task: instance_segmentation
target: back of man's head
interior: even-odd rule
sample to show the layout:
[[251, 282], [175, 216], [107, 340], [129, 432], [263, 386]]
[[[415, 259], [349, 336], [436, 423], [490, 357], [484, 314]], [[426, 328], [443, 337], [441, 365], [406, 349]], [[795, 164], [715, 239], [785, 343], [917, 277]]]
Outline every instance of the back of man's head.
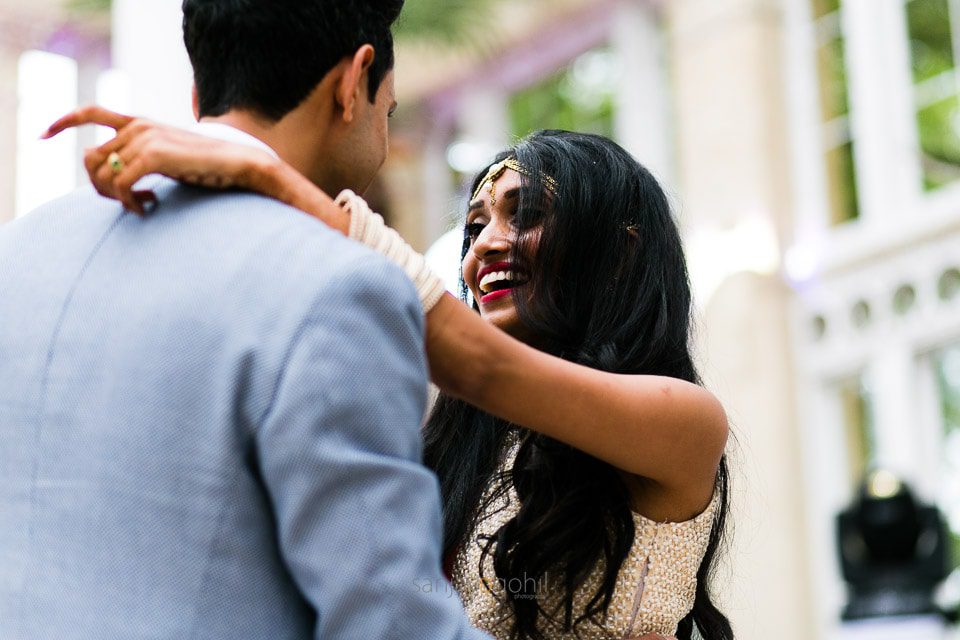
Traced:
[[301, 104], [330, 71], [344, 58], [352, 55], [364, 44], [371, 44], [377, 53], [369, 72], [369, 99], [373, 102], [384, 77], [394, 65], [392, 28], [403, 6], [403, 0], [183, 0], [185, 44], [193, 66], [200, 117], [218, 117], [234, 109], [253, 111], [273, 121], [278, 121]]

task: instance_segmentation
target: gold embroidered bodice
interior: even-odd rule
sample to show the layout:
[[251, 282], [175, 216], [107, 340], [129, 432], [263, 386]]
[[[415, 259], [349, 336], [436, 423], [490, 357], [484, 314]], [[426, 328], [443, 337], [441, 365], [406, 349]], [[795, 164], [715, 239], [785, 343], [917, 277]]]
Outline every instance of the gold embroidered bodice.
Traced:
[[[580, 635], [562, 632], [563, 612], [558, 591], [552, 593], [548, 583], [533, 585], [540, 603], [547, 612], [558, 612], [547, 621], [541, 616], [541, 628], [549, 638], [593, 640], [639, 636], [648, 633], [675, 635], [677, 624], [692, 610], [697, 582], [696, 575], [707, 547], [720, 494], [716, 492], [707, 509], [695, 518], [681, 523], [658, 523], [634, 512], [636, 531], [634, 543], [618, 575], [613, 597], [605, 620], [583, 622], [577, 629]], [[452, 576], [453, 585], [461, 598], [472, 625], [491, 634], [498, 640], [508, 640], [512, 624], [512, 610], [507, 602], [504, 587], [496, 577], [491, 554], [484, 558], [483, 578], [479, 570], [485, 536], [492, 535], [518, 511], [517, 494], [512, 489], [489, 504], [454, 561]], [[583, 613], [584, 607], [601, 583], [604, 567], [598, 566], [575, 594], [574, 618]], [[514, 443], [501, 470], [514, 461], [519, 444]]]

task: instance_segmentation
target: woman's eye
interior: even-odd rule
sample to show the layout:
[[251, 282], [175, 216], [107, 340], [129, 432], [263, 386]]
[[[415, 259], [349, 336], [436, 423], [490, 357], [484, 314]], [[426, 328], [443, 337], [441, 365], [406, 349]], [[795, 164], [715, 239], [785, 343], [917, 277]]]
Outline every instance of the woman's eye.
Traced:
[[480, 234], [484, 229], [485, 225], [478, 223], [472, 223], [466, 225], [465, 230], [465, 235], [469, 240], [474, 241], [478, 238]]

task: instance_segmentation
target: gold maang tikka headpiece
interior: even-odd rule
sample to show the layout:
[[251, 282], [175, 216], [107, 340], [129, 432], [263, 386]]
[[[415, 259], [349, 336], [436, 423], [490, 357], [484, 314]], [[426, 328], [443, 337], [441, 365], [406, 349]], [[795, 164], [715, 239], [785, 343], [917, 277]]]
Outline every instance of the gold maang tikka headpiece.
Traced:
[[[510, 157], [491, 166], [484, 178], [480, 183], [472, 196], [471, 201], [476, 200], [485, 186], [489, 183], [490, 187], [490, 202], [491, 206], [496, 205], [496, 188], [495, 183], [504, 173], [508, 168], [520, 174], [529, 178], [535, 178], [535, 173], [523, 165], [514, 157]], [[552, 194], [556, 196], [558, 192], [558, 184], [556, 180], [548, 175], [540, 173], [540, 177], [544, 185]]]
[[[496, 182], [508, 168], [529, 178], [534, 178], [534, 172], [522, 164], [514, 157], [509, 157], [491, 166], [485, 176], [472, 195], [471, 202], [477, 199], [485, 186], [489, 183], [490, 187], [490, 206], [496, 205]], [[544, 185], [555, 197], [558, 193], [558, 183], [554, 178], [541, 172], [540, 177]], [[639, 224], [627, 224], [622, 227], [631, 236], [635, 239], [639, 239]]]

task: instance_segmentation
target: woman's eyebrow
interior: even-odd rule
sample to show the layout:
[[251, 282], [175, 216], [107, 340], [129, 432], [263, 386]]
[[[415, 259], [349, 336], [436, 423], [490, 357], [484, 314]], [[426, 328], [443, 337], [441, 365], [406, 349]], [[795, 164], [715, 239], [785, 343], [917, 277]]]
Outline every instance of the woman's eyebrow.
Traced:
[[[527, 191], [534, 192], [534, 190], [529, 187], [518, 186], [510, 189], [504, 193], [502, 197], [505, 199], [516, 199], [522, 191]], [[468, 212], [483, 208], [485, 205], [484, 201], [480, 200], [475, 200], [469, 204]]]

